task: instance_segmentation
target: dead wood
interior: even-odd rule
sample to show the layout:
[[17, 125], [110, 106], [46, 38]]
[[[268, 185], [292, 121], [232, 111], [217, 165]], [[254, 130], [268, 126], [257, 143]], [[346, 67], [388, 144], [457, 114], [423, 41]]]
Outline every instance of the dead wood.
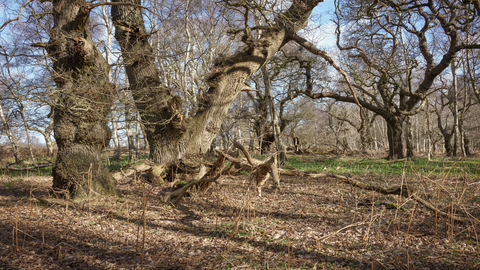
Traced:
[[276, 155], [273, 155], [272, 157], [263, 163], [255, 167], [252, 173], [251, 173], [249, 177], [251, 180], [255, 180], [256, 186], [257, 191], [259, 196], [261, 197], [261, 189], [262, 187], [271, 176], [276, 186], [277, 187], [281, 186], [280, 185], [277, 166], [276, 165]]
[[31, 171], [37, 169], [51, 167], [54, 165], [52, 164], [43, 164], [35, 166], [30, 166], [19, 168], [12, 168], [8, 167], [13, 164], [11, 164], [8, 166], [4, 167], [0, 167], [0, 170], [17, 171]]
[[136, 165], [129, 168], [124, 171], [125, 170], [120, 170], [120, 172], [116, 172], [111, 175], [117, 180], [117, 181], [123, 178], [131, 176], [135, 174], [136, 173], [145, 172], [153, 168], [152, 167], [150, 164], [142, 163], [142, 164]]
[[[227, 160], [231, 163], [231, 167], [233, 167], [238, 170], [243, 170], [248, 172], [252, 172], [254, 167], [254, 166], [251, 165], [246, 158], [235, 158], [224, 152], [220, 150], [216, 149], [214, 150], [220, 155], [224, 156], [226, 160]], [[261, 163], [260, 160], [259, 163]]]
[[258, 164], [262, 161], [256, 160], [254, 161], [251, 157], [249, 153], [244, 146], [235, 140], [232, 139], [233, 145], [239, 149], [244, 155], [250, 165], [255, 166], [255, 163]]
[[[225, 169], [225, 165], [226, 159], [224, 155], [219, 154], [217, 159], [211, 169], [208, 173], [208, 178], [212, 178], [218, 175]], [[203, 192], [205, 192], [210, 188], [213, 183], [214, 182], [203, 182], [198, 185], [199, 190]], [[223, 172], [226, 173], [226, 172], [227, 171]]]
[[170, 192], [166, 192], [163, 198], [163, 202], [167, 202], [171, 200], [169, 199], [176, 198], [171, 202], [174, 203], [178, 203], [185, 193], [193, 186], [198, 185], [205, 182], [217, 182], [218, 178], [222, 175], [221, 173], [216, 176], [212, 178], [203, 178], [207, 172], [207, 170], [206, 166], [202, 165], [201, 164], [200, 169], [200, 170], [188, 184], [174, 191]]
[[276, 187], [280, 187], [280, 180], [276, 163], [276, 155], [273, 156], [262, 161], [255, 159], [251, 157], [248, 151], [243, 145], [236, 141], [232, 140], [233, 143], [244, 155], [246, 157], [241, 159], [232, 157], [219, 151], [218, 150], [219, 154], [223, 154], [227, 160], [228, 160], [238, 169], [242, 169], [250, 173], [249, 178], [255, 181], [256, 189], [260, 197], [261, 195], [261, 188], [271, 176]]
[[180, 159], [164, 164], [151, 164], [147, 162], [130, 167], [128, 169], [113, 173], [112, 175], [117, 181], [123, 178], [132, 176], [132, 175], [140, 173], [145, 172], [149, 175], [148, 181], [155, 185], [160, 186], [165, 185], [166, 181], [170, 182], [175, 181], [176, 177], [175, 176], [180, 173], [184, 173], [191, 174], [196, 173], [199, 169], [200, 163], [208, 167], [212, 167], [212, 164], [207, 162], [203, 162], [199, 159], [191, 159]]
[[466, 223], [470, 221], [474, 221], [476, 223], [480, 223], [479, 220], [471, 216], [472, 220], [466, 217], [464, 217], [445, 212], [439, 209], [429, 202], [419, 197], [413, 188], [409, 186], [405, 185], [400, 186], [396, 186], [389, 188], [378, 187], [378, 186], [368, 184], [343, 175], [322, 173], [317, 174], [313, 174], [296, 171], [280, 169], [280, 174], [283, 175], [295, 176], [314, 177], [312, 178], [328, 177], [335, 178], [343, 182], [362, 189], [374, 191], [386, 195], [396, 195], [401, 196], [405, 198], [411, 198], [415, 200], [429, 210], [449, 219], [464, 223]]

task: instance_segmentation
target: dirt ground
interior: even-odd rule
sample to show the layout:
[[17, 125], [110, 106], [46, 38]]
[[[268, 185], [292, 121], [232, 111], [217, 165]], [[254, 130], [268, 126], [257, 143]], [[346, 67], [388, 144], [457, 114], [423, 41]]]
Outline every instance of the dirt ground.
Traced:
[[42, 196], [47, 196], [52, 183], [50, 177], [31, 177], [15, 182], [7, 176], [0, 177], [0, 269], [280, 269], [480, 269], [480, 225], [473, 220], [480, 219], [480, 186], [477, 179], [428, 178], [419, 176], [395, 177], [363, 177], [362, 181], [387, 186], [403, 182], [416, 187], [424, 197], [445, 211], [468, 211], [471, 222], [461, 224], [442, 217], [411, 200], [394, 196], [385, 196], [355, 188], [331, 178], [283, 177], [281, 189], [270, 188], [271, 182], [263, 189], [262, 197], [257, 196], [245, 175], [221, 177], [221, 183], [204, 194], [194, 193], [176, 205], [160, 203], [165, 190], [134, 179], [125, 179], [119, 182], [119, 189], [124, 196], [121, 200], [111, 197], [98, 198], [78, 204], [63, 200], [47, 203]]

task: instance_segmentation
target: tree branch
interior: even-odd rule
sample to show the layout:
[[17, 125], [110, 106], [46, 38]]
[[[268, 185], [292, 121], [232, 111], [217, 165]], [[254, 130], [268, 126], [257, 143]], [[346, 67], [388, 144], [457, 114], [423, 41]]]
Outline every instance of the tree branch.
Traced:
[[11, 22], [19, 20], [21, 17], [23, 9], [26, 5], [33, 1], [34, 0], [29, 0], [27, 1], [23, 4], [22, 5], [20, 8], [19, 13], [17, 17], [13, 19], [11, 19], [7, 21], [3, 24], [2, 25], [1, 27], [0, 25], [0, 31], [7, 25]]
[[363, 129], [364, 123], [364, 118], [362, 112], [362, 107], [359, 102], [347, 74], [334, 62], [333, 58], [328, 55], [325, 51], [319, 49], [313, 44], [305, 39], [301, 37], [296, 34], [293, 35], [293, 40], [298, 44], [312, 53], [318, 55], [324, 59], [340, 73], [344, 78], [353, 96], [355, 103], [359, 108], [359, 113], [361, 120], [361, 124], [359, 130]]

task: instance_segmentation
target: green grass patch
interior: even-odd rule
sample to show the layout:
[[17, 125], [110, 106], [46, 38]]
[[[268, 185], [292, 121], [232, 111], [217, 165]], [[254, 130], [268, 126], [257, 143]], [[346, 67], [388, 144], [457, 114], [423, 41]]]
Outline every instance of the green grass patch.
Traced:
[[127, 168], [135, 165], [140, 164], [146, 162], [143, 160], [148, 158], [148, 155], [140, 155], [140, 159], [135, 161], [136, 160], [128, 160], [128, 155], [121, 155], [119, 159], [120, 160], [116, 160], [112, 158], [114, 157], [109, 157], [109, 161], [110, 163], [107, 168], [111, 171], [118, 171], [121, 169]]
[[416, 174], [427, 174], [438, 175], [447, 173], [451, 175], [465, 175], [476, 178], [480, 176], [480, 159], [470, 159], [458, 160], [442, 158], [436, 158], [429, 161], [425, 158], [417, 158], [395, 162], [388, 161], [384, 159], [373, 159], [341, 157], [329, 157], [312, 155], [310, 156], [291, 156], [287, 158], [286, 169], [293, 169], [311, 173], [320, 173], [318, 172], [360, 175], [400, 175], [404, 173], [409, 175]]

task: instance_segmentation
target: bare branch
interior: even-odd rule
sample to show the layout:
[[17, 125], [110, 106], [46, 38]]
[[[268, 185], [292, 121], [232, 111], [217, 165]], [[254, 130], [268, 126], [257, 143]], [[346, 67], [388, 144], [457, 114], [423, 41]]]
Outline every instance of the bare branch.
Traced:
[[352, 85], [349, 79], [347, 74], [336, 64], [332, 57], [331, 57], [324, 51], [319, 49], [312, 43], [301, 37], [296, 34], [293, 35], [293, 40], [298, 44], [312, 53], [318, 55], [324, 59], [340, 73], [344, 78], [347, 84], [360, 111], [359, 112], [361, 120], [361, 124], [359, 129], [358, 130], [359, 132], [362, 128], [363, 130], [364, 122], [364, 118], [362, 112], [362, 107], [359, 102], [355, 93]]
[[20, 8], [19, 13], [17, 17], [13, 19], [11, 19], [7, 21], [1, 26], [0, 27], [0, 31], [8, 24], [11, 22], [19, 20], [21, 17], [23, 9], [26, 5], [33, 1], [34, 0], [29, 0], [27, 1], [23, 4], [22, 5]]

